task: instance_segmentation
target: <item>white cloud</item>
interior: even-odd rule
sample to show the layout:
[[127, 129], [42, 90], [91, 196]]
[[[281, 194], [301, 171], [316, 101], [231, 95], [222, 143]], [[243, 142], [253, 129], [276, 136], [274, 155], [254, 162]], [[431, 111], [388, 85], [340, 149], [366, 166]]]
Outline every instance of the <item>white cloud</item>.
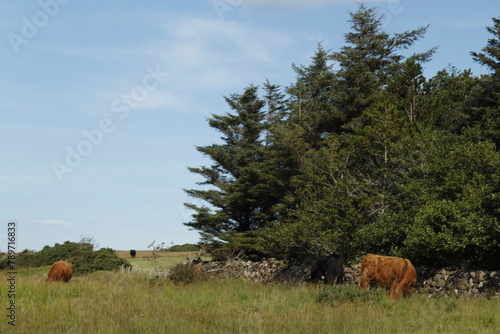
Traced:
[[[101, 117], [110, 115], [111, 102], [122, 94], [126, 94], [137, 85], [141, 85], [143, 77], [147, 73], [144, 69], [148, 64], [154, 68], [158, 63], [161, 70], [170, 73], [154, 91], [148, 91], [147, 97], [139, 104], [138, 109], [170, 108], [175, 109], [183, 109], [192, 102], [186, 97], [191, 96], [193, 91], [211, 91], [226, 92], [236, 86], [240, 87], [252, 82], [259, 83], [268, 72], [269, 68], [283, 66], [282, 56], [299, 43], [303, 36], [295, 36], [289, 32], [237, 22], [188, 16], [174, 17], [169, 16], [161, 35], [145, 42], [133, 42], [129, 45], [107, 46], [87, 46], [67, 48], [63, 46], [53, 46], [44, 50], [55, 53], [78, 58], [90, 58], [93, 62], [97, 56], [104, 65], [108, 62], [116, 63], [116, 59], [133, 59], [135, 65], [119, 73], [102, 71], [90, 74], [90, 78], [84, 83], [78, 85], [78, 90], [70, 95], [77, 102], [73, 103], [84, 114], [94, 117]], [[263, 70], [261, 75], [255, 72], [256, 65]]]
[[256, 61], [268, 61], [272, 60], [272, 52], [277, 49], [292, 46], [293, 40], [290, 35], [270, 30], [266, 28], [260, 29], [254, 26], [245, 25], [238, 22], [229, 22], [218, 20], [212, 20], [195, 18], [179, 21], [174, 28], [174, 33], [176, 40], [169, 53], [172, 58], [190, 66], [195, 66], [204, 62], [218, 60], [227, 61], [241, 56]]
[[283, 54], [298, 44], [300, 37], [294, 36], [290, 33], [246, 24], [240, 22], [224, 21], [217, 19], [191, 18], [182, 18], [168, 24], [164, 41], [157, 41], [147, 49], [154, 49], [162, 65], [172, 75], [165, 82], [175, 82], [175, 88], [190, 91], [194, 89], [225, 91], [235, 86], [243, 86], [254, 80], [257, 75], [253, 69], [260, 68], [265, 72], [269, 68], [282, 66]]

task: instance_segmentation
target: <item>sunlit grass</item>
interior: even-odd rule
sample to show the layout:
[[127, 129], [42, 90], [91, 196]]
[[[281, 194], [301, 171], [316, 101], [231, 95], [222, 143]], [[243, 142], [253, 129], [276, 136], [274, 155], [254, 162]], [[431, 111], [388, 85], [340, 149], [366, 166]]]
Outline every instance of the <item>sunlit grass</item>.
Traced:
[[[152, 284], [147, 275], [135, 273], [97, 272], [88, 276], [75, 277], [67, 284], [45, 282], [43, 272], [23, 273], [19, 275], [17, 283], [17, 333], [497, 333], [500, 326], [500, 300], [455, 298], [429, 299], [421, 294], [392, 303], [387, 300], [388, 294], [385, 290], [358, 295], [356, 286], [342, 287], [345, 291], [338, 291], [336, 287], [309, 285], [297, 285], [263, 284], [238, 280], [230, 281], [206, 280], [183, 286], [175, 285], [167, 281], [164, 285]], [[2, 272], [1, 292], [0, 309], [8, 302], [5, 292], [7, 288], [6, 273]], [[3, 315], [0, 331], [5, 332], [9, 328]]]

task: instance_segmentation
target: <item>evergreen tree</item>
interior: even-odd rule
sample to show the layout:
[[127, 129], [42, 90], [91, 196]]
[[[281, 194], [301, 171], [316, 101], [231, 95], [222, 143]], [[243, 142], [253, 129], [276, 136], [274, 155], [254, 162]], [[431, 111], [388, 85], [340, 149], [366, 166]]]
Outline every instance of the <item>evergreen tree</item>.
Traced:
[[332, 88], [334, 80], [334, 75], [332, 69], [332, 65], [329, 59], [328, 52], [319, 44], [315, 53], [309, 66], [304, 66], [292, 65], [297, 77], [296, 83], [288, 88], [288, 93], [291, 97], [291, 114], [289, 120], [291, 126], [290, 130], [294, 132], [294, 137], [303, 144], [295, 142], [293, 147], [299, 148], [303, 150], [320, 146], [325, 134], [331, 132], [338, 130], [341, 123], [340, 115], [334, 108], [332, 101]]
[[482, 49], [483, 53], [471, 52], [474, 60], [475, 61], [489, 68], [493, 76], [500, 79], [500, 17], [492, 19], [494, 23], [492, 27], [487, 27], [487, 31], [491, 33], [493, 36], [488, 42], [487, 46]]
[[[304, 138], [310, 145], [292, 142], [298, 150], [299, 172], [293, 179], [295, 205], [291, 210], [288, 220], [276, 228], [283, 237], [283, 250], [292, 252], [302, 253], [340, 252], [349, 257], [354, 252], [356, 231], [366, 225], [373, 224], [386, 211], [388, 199], [395, 191], [394, 183], [400, 179], [404, 165], [397, 149], [397, 141], [409, 131], [407, 125], [415, 121], [417, 99], [423, 84], [420, 63], [429, 60], [434, 50], [415, 55], [405, 62], [402, 55], [397, 54], [398, 50], [408, 48], [425, 33], [427, 27], [391, 36], [381, 30], [381, 19], [373, 9], [368, 9], [362, 4], [356, 13], [351, 14], [352, 31], [346, 35], [346, 44], [340, 51], [328, 55], [326, 51], [319, 47], [309, 67], [294, 67], [298, 75], [297, 83], [288, 90], [295, 97], [293, 113], [290, 119], [291, 131], [299, 134], [294, 138]], [[390, 91], [387, 87], [391, 84], [414, 84], [403, 92]], [[339, 69], [334, 72], [329, 59], [338, 63]], [[311, 137], [301, 136], [297, 128]]]
[[346, 43], [338, 52], [327, 51], [319, 44], [309, 66], [292, 65], [297, 79], [284, 91], [267, 81], [263, 86], [263, 98], [259, 98], [257, 86], [247, 87], [243, 93], [226, 98], [232, 113], [211, 116], [209, 126], [222, 133], [222, 143], [197, 147], [200, 152], [213, 161], [213, 165], [188, 169], [204, 178], [202, 190], [187, 190], [188, 195], [207, 203], [203, 205], [185, 204], [194, 211], [192, 222], [184, 223], [200, 232], [215, 256], [243, 252], [251, 258], [275, 256], [291, 259], [310, 254], [342, 253], [349, 261], [366, 252], [409, 257], [417, 264], [462, 266], [474, 264], [492, 266], [500, 254], [500, 178], [500, 157], [498, 149], [500, 142], [500, 19], [493, 19], [495, 25], [487, 29], [493, 36], [481, 53], [471, 53], [474, 60], [486, 66], [491, 73], [477, 78], [469, 70], [461, 71], [449, 66], [428, 80], [423, 74], [423, 64], [430, 59], [435, 49], [405, 57], [399, 52], [410, 47], [425, 34], [427, 27], [391, 35], [381, 30], [381, 16], [361, 3], [357, 12], [351, 14], [351, 31], [345, 35]]
[[494, 26], [486, 28], [493, 36], [488, 42], [482, 53], [470, 52], [474, 60], [490, 70], [490, 75], [486, 75], [482, 77], [480, 83], [473, 94], [473, 98], [469, 101], [468, 110], [471, 117], [470, 124], [474, 127], [474, 131], [481, 138], [486, 138], [493, 141], [496, 144], [497, 150], [500, 146], [500, 18], [493, 18]]
[[223, 134], [223, 143], [197, 147], [199, 151], [214, 161], [213, 165], [209, 167], [188, 168], [191, 172], [201, 175], [205, 180], [198, 185], [210, 186], [205, 190], [194, 189], [186, 191], [190, 196], [208, 203], [202, 206], [186, 203], [187, 208], [194, 210], [193, 220], [184, 224], [201, 232], [205, 242], [211, 243], [213, 247], [223, 245], [220, 243], [241, 236], [246, 236], [246, 232], [253, 231], [276, 219], [280, 211], [276, 208], [287, 186], [286, 171], [280, 162], [279, 156], [275, 148], [277, 137], [270, 123], [278, 123], [283, 117], [285, 103], [278, 87], [267, 82], [265, 86], [266, 92], [266, 102], [258, 97], [258, 86], [247, 87], [242, 95], [234, 94], [225, 99], [233, 112], [222, 116], [214, 115], [209, 120], [209, 125]]
[[[383, 17], [377, 14], [375, 9], [367, 8], [364, 4], [360, 4], [358, 11], [351, 14], [351, 31], [345, 35], [346, 45], [342, 47], [340, 52], [334, 52], [330, 57], [341, 67], [336, 75], [337, 81], [334, 98], [336, 109], [341, 111], [345, 129], [352, 129], [364, 111], [375, 103], [378, 94], [388, 83], [388, 79], [395, 75], [404, 65], [404, 57], [396, 52], [402, 49], [407, 49], [425, 34], [427, 27], [423, 27], [391, 36], [385, 32], [381, 30]], [[435, 51], [434, 48], [426, 52], [415, 54], [411, 58], [413, 62], [427, 62]]]

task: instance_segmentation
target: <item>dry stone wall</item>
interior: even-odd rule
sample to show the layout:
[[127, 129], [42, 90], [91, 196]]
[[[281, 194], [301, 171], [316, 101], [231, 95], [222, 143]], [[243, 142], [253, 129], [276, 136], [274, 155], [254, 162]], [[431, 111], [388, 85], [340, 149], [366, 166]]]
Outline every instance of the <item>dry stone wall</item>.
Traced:
[[[483, 270], [460, 270], [430, 269], [423, 267], [417, 267], [417, 282], [414, 289], [415, 293], [425, 294], [431, 297], [439, 297], [443, 295], [472, 296], [495, 296], [500, 297], [500, 271], [493, 270], [489, 271]], [[289, 284], [298, 284], [306, 281], [309, 276], [310, 265], [286, 265], [283, 261], [271, 260], [265, 260], [260, 262], [242, 261], [212, 262], [204, 265], [204, 272], [207, 277], [223, 279], [247, 279], [257, 282], [272, 283], [277, 282]], [[345, 268], [345, 284], [360, 284], [360, 264], [356, 264]]]

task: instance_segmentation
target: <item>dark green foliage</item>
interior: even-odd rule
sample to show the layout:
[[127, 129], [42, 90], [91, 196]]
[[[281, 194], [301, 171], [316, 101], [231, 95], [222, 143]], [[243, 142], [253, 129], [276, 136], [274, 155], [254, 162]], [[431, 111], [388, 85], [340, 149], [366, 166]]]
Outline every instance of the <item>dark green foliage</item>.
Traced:
[[227, 243], [220, 244], [218, 247], [212, 247], [210, 251], [214, 260], [223, 260], [229, 258], [243, 257], [248, 260], [252, 260], [256, 261], [266, 257], [269, 253], [271, 247], [269, 238], [265, 234], [266, 229], [262, 228], [255, 231], [239, 232], [233, 234]]
[[436, 49], [404, 57], [402, 51], [408, 49], [426, 33], [427, 27], [390, 35], [382, 30], [381, 18], [376, 11], [361, 4], [357, 12], [351, 14], [351, 31], [345, 35], [345, 45], [335, 52], [325, 50], [320, 43], [309, 65], [292, 65], [297, 79], [283, 92], [268, 82], [263, 85], [265, 95], [259, 97], [257, 86], [249, 86], [243, 93], [226, 99], [233, 113], [211, 118], [208, 125], [223, 133], [222, 143], [197, 148], [214, 161], [212, 166], [189, 169], [205, 178], [205, 190], [188, 190], [188, 195], [206, 202], [206, 206], [186, 205], [194, 210], [193, 220], [185, 224], [201, 232], [207, 250], [217, 258], [243, 255], [253, 259], [268, 257], [294, 259], [309, 254], [322, 255], [334, 252], [342, 254], [349, 263], [367, 252], [408, 257], [415, 265], [448, 266], [497, 267], [500, 254], [500, 19], [493, 18], [494, 26], [486, 29], [493, 35], [481, 53], [472, 52], [473, 60], [485, 66], [491, 73], [477, 78], [469, 70], [461, 71], [451, 66], [428, 78], [424, 76], [424, 67]]
[[494, 77], [498, 79], [500, 76], [500, 17], [496, 18], [493, 18], [493, 26], [487, 28], [488, 32], [489, 32], [494, 36], [488, 40], [487, 46], [482, 49], [483, 53], [471, 52], [474, 60], [475, 61], [490, 69]]
[[[278, 122], [283, 112], [279, 105], [280, 97], [277, 87], [266, 83], [266, 102], [257, 96], [257, 86], [249, 86], [242, 95], [234, 94], [225, 99], [234, 113], [222, 116], [214, 115], [209, 121], [210, 126], [221, 132], [223, 144], [215, 144], [196, 148], [202, 153], [212, 159], [214, 163], [211, 167], [189, 168], [191, 172], [201, 175], [206, 180], [198, 184], [210, 186], [208, 190], [185, 190], [190, 196], [206, 201], [209, 206], [200, 206], [187, 203], [186, 206], [194, 211], [193, 220], [185, 224], [201, 231], [204, 241], [210, 243], [216, 240], [227, 240], [236, 232], [252, 231], [265, 226], [267, 222], [275, 220], [279, 214], [279, 204], [287, 186], [283, 179], [283, 174], [287, 172], [279, 159], [279, 153], [275, 148], [277, 135], [270, 130], [269, 122]], [[263, 110], [267, 102], [268, 110]]]
[[118, 257], [113, 249], [109, 248], [101, 248], [100, 250], [94, 251], [87, 249], [74, 254], [70, 259], [73, 271], [75, 275], [84, 275], [95, 271], [102, 270], [114, 271], [119, 269], [122, 265], [131, 267], [130, 263], [126, 260]]
[[[425, 34], [427, 27], [422, 27], [418, 29], [396, 34], [392, 36], [381, 30], [382, 24], [382, 19], [375, 9], [370, 9], [361, 4], [357, 12], [351, 14], [351, 31], [345, 35], [346, 45], [341, 48], [340, 52], [334, 52], [330, 57], [339, 64], [340, 68], [336, 74], [337, 79], [333, 100], [343, 115], [345, 130], [355, 127], [364, 111], [375, 103], [381, 89], [387, 85], [389, 80], [404, 68], [408, 69], [408, 63], [403, 62], [404, 56], [396, 52], [407, 49]], [[416, 54], [410, 58], [413, 64], [428, 61], [436, 49], [432, 49], [424, 53]], [[406, 89], [413, 89], [410, 85]]]
[[65, 260], [69, 258], [72, 253], [83, 247], [88, 247], [75, 242], [66, 241], [62, 244], [57, 243], [53, 246], [45, 246], [42, 250], [37, 253], [37, 257], [36, 266], [49, 265], [57, 261], [61, 260]]
[[[32, 267], [36, 265], [37, 259], [37, 253], [31, 250], [26, 249], [21, 252], [16, 254], [14, 264], [15, 268], [28, 267]], [[9, 267], [9, 260], [8, 256], [3, 257], [3, 255], [0, 261], [0, 270], [4, 269]]]

